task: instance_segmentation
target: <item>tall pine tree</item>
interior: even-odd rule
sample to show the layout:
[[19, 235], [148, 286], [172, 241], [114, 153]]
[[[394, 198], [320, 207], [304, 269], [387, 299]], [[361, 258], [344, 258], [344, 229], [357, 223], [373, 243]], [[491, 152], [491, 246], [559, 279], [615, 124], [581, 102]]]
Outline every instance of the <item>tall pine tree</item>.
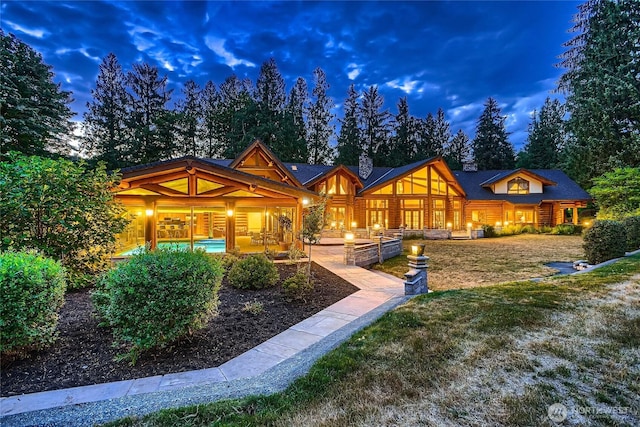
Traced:
[[325, 72], [320, 68], [316, 68], [313, 73], [314, 75], [314, 87], [312, 94], [314, 99], [309, 110], [308, 121], [308, 142], [309, 164], [323, 164], [327, 165], [331, 164], [334, 156], [333, 150], [330, 146], [330, 141], [334, 133], [335, 129], [332, 122], [336, 116], [331, 111], [335, 105], [332, 99], [327, 95], [327, 91], [330, 87], [327, 81]]
[[342, 119], [340, 120], [341, 126], [337, 141], [337, 156], [335, 160], [336, 164], [351, 165], [359, 165], [359, 155], [364, 152], [364, 148], [361, 143], [361, 134], [359, 126], [359, 104], [358, 102], [359, 94], [352, 83], [348, 90], [348, 95], [343, 107], [344, 114]]
[[564, 170], [585, 188], [590, 187], [592, 179], [616, 167], [625, 166], [640, 167], [640, 77], [640, 3], [636, 0], [590, 0], [581, 5], [574, 21], [573, 31], [579, 33], [564, 46], [568, 48], [559, 65], [567, 69], [560, 82], [560, 88], [566, 95], [569, 115], [568, 126], [572, 138], [563, 153]]
[[178, 122], [176, 137], [177, 151], [179, 155], [184, 155], [199, 156], [203, 154], [202, 143], [200, 139], [203, 120], [203, 110], [201, 100], [201, 92], [200, 88], [196, 82], [192, 80], [188, 80], [185, 84], [182, 90], [183, 98], [176, 103], [177, 116]]
[[84, 125], [85, 134], [83, 142], [83, 151], [90, 155], [94, 160], [104, 161], [109, 169], [117, 169], [128, 165], [127, 156], [130, 131], [127, 125], [128, 109], [128, 97], [125, 85], [125, 76], [115, 54], [109, 53], [103, 60], [99, 67], [99, 71], [94, 89], [91, 90], [93, 100], [87, 103], [87, 111], [84, 115]]
[[203, 156], [210, 158], [216, 158], [222, 156], [224, 151], [223, 142], [223, 137], [221, 134], [221, 127], [218, 120], [220, 115], [220, 95], [215, 84], [209, 80], [201, 93], [202, 121], [202, 125], [200, 129], [200, 139], [202, 142]]
[[369, 90], [364, 92], [362, 102], [360, 106], [359, 115], [361, 134], [363, 141], [363, 147], [366, 154], [373, 159], [374, 165], [379, 166], [387, 166], [390, 161], [389, 126], [390, 113], [386, 110], [382, 110], [384, 102], [384, 98], [379, 94], [377, 86], [370, 86]]
[[449, 167], [453, 170], [461, 170], [464, 163], [470, 160], [472, 149], [469, 141], [469, 137], [460, 128], [457, 133], [453, 136], [445, 148], [444, 157]]
[[127, 84], [130, 91], [130, 99], [131, 111], [129, 119], [129, 126], [133, 133], [132, 140], [130, 144], [129, 162], [135, 164], [142, 164], [170, 158], [174, 155], [174, 132], [175, 121], [173, 115], [167, 109], [166, 104], [170, 101], [172, 90], [167, 90], [167, 76], [159, 77], [157, 68], [146, 63], [138, 63], [133, 65], [133, 70], [127, 74]]
[[410, 115], [407, 97], [402, 97], [398, 103], [398, 113], [395, 117], [392, 125], [394, 134], [392, 138], [390, 161], [389, 165], [395, 167], [410, 163], [414, 160], [418, 148], [417, 123], [415, 118]]
[[294, 128], [293, 133], [296, 139], [296, 144], [307, 146], [307, 134], [305, 118], [309, 108], [309, 97], [307, 84], [304, 78], [298, 77], [290, 92], [286, 110], [287, 114], [291, 117], [293, 128]]
[[513, 146], [508, 139], [508, 134], [505, 127], [505, 117], [503, 116], [496, 100], [490, 97], [484, 104], [485, 108], [478, 121], [476, 128], [476, 135], [472, 143], [474, 158], [479, 170], [508, 169], [512, 169], [515, 165], [515, 156]]
[[2, 121], [0, 128], [0, 158], [10, 151], [18, 151], [28, 155], [38, 155], [42, 156], [66, 154], [70, 151], [65, 141], [70, 132], [71, 126], [70, 119], [73, 115], [68, 106], [72, 100], [70, 92], [62, 91], [59, 84], [54, 83], [52, 67], [44, 63], [40, 54], [11, 34], [7, 35], [0, 29], [0, 114]]
[[564, 121], [565, 110], [562, 104], [557, 100], [551, 100], [548, 96], [539, 113], [534, 111], [531, 122], [529, 126], [529, 135], [521, 157], [524, 161], [519, 161], [519, 166], [529, 168], [540, 169], [557, 167], [559, 160], [559, 153], [566, 140], [565, 126]]

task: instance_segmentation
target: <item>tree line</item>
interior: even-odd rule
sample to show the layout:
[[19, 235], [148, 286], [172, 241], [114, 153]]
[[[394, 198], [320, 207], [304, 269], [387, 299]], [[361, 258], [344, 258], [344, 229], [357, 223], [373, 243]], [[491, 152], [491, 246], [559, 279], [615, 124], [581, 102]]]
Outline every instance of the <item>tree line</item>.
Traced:
[[[310, 94], [306, 81], [300, 77], [288, 91], [273, 57], [264, 63], [255, 82], [232, 75], [218, 85], [208, 81], [203, 88], [192, 80], [186, 82], [170, 108], [174, 95], [157, 68], [145, 63], [135, 64], [125, 73], [114, 54], [110, 54], [102, 61], [83, 123], [84, 130], [81, 145], [86, 157], [106, 162], [109, 168], [117, 168], [185, 155], [232, 159], [254, 139], [260, 138], [285, 162], [357, 165], [360, 153], [366, 153], [377, 166], [397, 166], [438, 155], [444, 156], [453, 169], [459, 169], [464, 161], [473, 160], [479, 169], [542, 168], [561, 168], [585, 188], [591, 187], [593, 179], [616, 167], [640, 166], [640, 4], [630, 0], [588, 0], [579, 7], [572, 30], [578, 34], [568, 42], [559, 66], [566, 69], [556, 89], [565, 95], [566, 103], [547, 98], [539, 110], [532, 113], [525, 148], [516, 154], [505, 127], [505, 118], [495, 98], [489, 97], [477, 122], [473, 141], [461, 130], [453, 133], [442, 109], [423, 118], [411, 115], [406, 97], [399, 99], [395, 114], [383, 108], [384, 100], [375, 85], [361, 92], [350, 86], [343, 104], [343, 117], [337, 118], [334, 113], [335, 103], [327, 93], [330, 86], [323, 70], [317, 67], [313, 72], [313, 87]], [[2, 155], [12, 150], [41, 155], [65, 155], [64, 141], [70, 130], [70, 95], [53, 82], [51, 67], [45, 64], [40, 55], [14, 36], [1, 33], [3, 73], [0, 78], [2, 121], [0, 139]], [[336, 119], [341, 128], [336, 132]]]

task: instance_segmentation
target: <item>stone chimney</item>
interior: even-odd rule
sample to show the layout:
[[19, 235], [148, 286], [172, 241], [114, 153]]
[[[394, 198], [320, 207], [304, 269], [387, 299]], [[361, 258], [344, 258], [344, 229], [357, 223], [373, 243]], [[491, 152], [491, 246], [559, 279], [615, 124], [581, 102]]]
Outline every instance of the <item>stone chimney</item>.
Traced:
[[373, 168], [373, 162], [371, 158], [369, 158], [364, 152], [359, 155], [359, 176], [365, 180], [369, 177], [372, 172]]
[[472, 161], [465, 161], [464, 163], [463, 161], [462, 170], [465, 172], [477, 172], [478, 168], [476, 163]]

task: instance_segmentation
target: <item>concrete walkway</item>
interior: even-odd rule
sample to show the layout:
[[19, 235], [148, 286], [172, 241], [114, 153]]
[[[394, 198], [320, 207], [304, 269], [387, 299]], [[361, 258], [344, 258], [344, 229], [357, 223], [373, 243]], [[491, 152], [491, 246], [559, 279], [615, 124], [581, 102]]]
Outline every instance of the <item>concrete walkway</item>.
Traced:
[[343, 265], [343, 246], [313, 246], [311, 255], [313, 261], [357, 286], [360, 290], [237, 357], [217, 367], [207, 369], [44, 392], [0, 398], [0, 426], [48, 425], [82, 425], [106, 422], [131, 415], [139, 416], [165, 408], [201, 403], [259, 393], [272, 393], [283, 389], [296, 378], [306, 373], [314, 361], [389, 310], [405, 301], [403, 282], [399, 278], [353, 266]]

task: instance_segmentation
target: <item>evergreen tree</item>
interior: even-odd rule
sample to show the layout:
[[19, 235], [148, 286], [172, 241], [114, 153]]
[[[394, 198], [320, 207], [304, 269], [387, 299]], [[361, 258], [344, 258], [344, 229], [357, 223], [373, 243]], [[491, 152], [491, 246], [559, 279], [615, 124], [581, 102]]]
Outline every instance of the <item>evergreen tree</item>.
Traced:
[[566, 94], [569, 115], [568, 128], [573, 137], [562, 154], [564, 167], [568, 174], [584, 187], [590, 187], [592, 179], [616, 167], [628, 166], [635, 167], [640, 166], [640, 69], [640, 3], [634, 0], [591, 0], [581, 5], [574, 21], [573, 31], [579, 34], [565, 45], [568, 49], [559, 65], [567, 69], [560, 82], [559, 88]]
[[200, 97], [201, 95], [200, 87], [192, 80], [188, 80], [185, 84], [182, 90], [184, 98], [176, 103], [177, 117], [178, 122], [176, 138], [178, 155], [183, 155], [200, 156], [204, 152], [200, 138], [202, 133], [201, 128], [203, 121], [203, 110]]
[[256, 101], [252, 98], [252, 88], [250, 83], [246, 81], [242, 81], [235, 75], [231, 75], [219, 87], [220, 101], [218, 117], [219, 133], [222, 140], [221, 142], [224, 157], [231, 159], [236, 157], [257, 137], [253, 131], [257, 126], [256, 121], [258, 114], [258, 109]]
[[413, 161], [416, 155], [418, 142], [417, 129], [417, 123], [414, 117], [409, 114], [409, 108], [406, 97], [399, 99], [398, 108], [398, 112], [393, 122], [393, 132], [390, 161], [390, 166], [396, 167], [410, 163]]
[[513, 146], [508, 140], [508, 134], [504, 126], [505, 119], [495, 99], [490, 97], [484, 104], [485, 108], [478, 121], [476, 128], [476, 135], [472, 144], [475, 161], [479, 170], [504, 169], [512, 169], [515, 165], [515, 156]]
[[360, 130], [358, 125], [359, 121], [359, 105], [358, 101], [359, 95], [352, 83], [348, 90], [348, 96], [344, 103], [344, 118], [340, 120], [341, 126], [340, 132], [337, 141], [337, 156], [335, 160], [336, 164], [351, 165], [359, 165], [359, 155], [365, 150], [361, 143]]
[[442, 154], [444, 149], [443, 143], [439, 138], [438, 132], [442, 130], [437, 128], [438, 124], [432, 113], [428, 113], [427, 117], [419, 123], [419, 140], [416, 160], [421, 160], [431, 158]]
[[436, 115], [433, 127], [433, 134], [434, 146], [436, 149], [436, 155], [439, 156], [444, 154], [445, 147], [447, 146], [452, 137], [451, 132], [450, 125], [446, 119], [443, 109], [439, 108]]
[[471, 146], [469, 142], [469, 137], [460, 129], [450, 141], [445, 148], [444, 157], [449, 167], [453, 170], [461, 170], [464, 162], [470, 160], [471, 154]]
[[224, 138], [221, 134], [221, 126], [219, 125], [220, 109], [220, 96], [214, 82], [208, 81], [201, 93], [202, 123], [200, 131], [200, 139], [202, 142], [203, 156], [210, 158], [216, 158], [222, 156], [224, 149], [223, 142]]
[[291, 117], [294, 128], [294, 134], [296, 138], [296, 144], [307, 146], [307, 135], [305, 119], [309, 108], [309, 95], [306, 81], [302, 77], [298, 77], [290, 92], [286, 111]]
[[329, 87], [324, 71], [320, 68], [314, 69], [314, 88], [312, 94], [315, 99], [312, 103], [309, 111], [308, 122], [308, 142], [309, 164], [323, 164], [327, 165], [331, 164], [333, 157], [333, 150], [330, 146], [330, 140], [334, 133], [335, 129], [332, 123], [335, 117], [331, 111], [335, 104], [331, 98], [327, 96], [327, 91]]
[[382, 109], [384, 102], [383, 97], [379, 94], [377, 86], [370, 86], [369, 90], [364, 92], [359, 114], [361, 133], [363, 140], [363, 147], [366, 154], [373, 159], [375, 166], [387, 166], [390, 160], [389, 133], [389, 121], [390, 113]]
[[133, 134], [132, 140], [130, 145], [129, 162], [136, 164], [142, 164], [170, 158], [174, 152], [174, 136], [172, 128], [175, 122], [174, 118], [167, 110], [165, 106], [170, 100], [172, 90], [166, 90], [167, 77], [159, 77], [157, 68], [145, 63], [133, 64], [133, 70], [128, 73], [126, 79], [130, 91], [129, 102], [131, 106], [129, 125]]
[[127, 125], [128, 105], [127, 107], [128, 97], [125, 86], [125, 76], [115, 54], [109, 52], [100, 65], [95, 87], [91, 92], [93, 100], [87, 103], [87, 111], [84, 115], [85, 135], [83, 142], [83, 150], [92, 156], [95, 160], [104, 161], [108, 169], [112, 170], [127, 166], [128, 141], [129, 131]]
[[548, 96], [543, 106], [539, 113], [534, 112], [532, 116], [532, 120], [529, 126], [529, 135], [525, 146], [523, 155], [518, 156], [527, 161], [519, 161], [519, 166], [524, 167], [537, 169], [554, 168], [558, 166], [559, 152], [564, 145], [565, 140], [564, 119], [565, 110], [561, 103], [557, 100], [551, 100]]
[[37, 155], [68, 154], [69, 148], [63, 140], [70, 132], [71, 127], [70, 118], [74, 115], [67, 105], [72, 101], [70, 92], [62, 91], [59, 84], [54, 83], [52, 67], [44, 63], [40, 54], [11, 34], [7, 36], [0, 28], [0, 112], [2, 123], [0, 130], [0, 159], [10, 151], [18, 151], [28, 155]]

